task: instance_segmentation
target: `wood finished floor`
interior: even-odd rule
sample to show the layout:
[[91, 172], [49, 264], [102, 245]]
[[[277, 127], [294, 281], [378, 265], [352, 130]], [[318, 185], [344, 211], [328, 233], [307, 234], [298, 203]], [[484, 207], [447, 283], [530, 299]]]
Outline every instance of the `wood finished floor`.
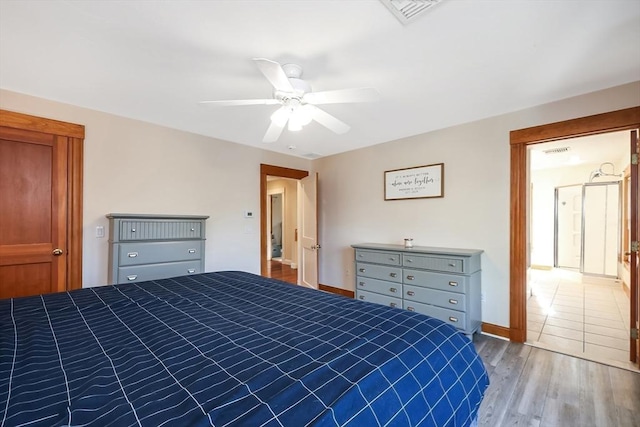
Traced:
[[482, 358], [490, 376], [490, 384], [479, 412], [479, 426], [520, 426], [561, 427], [582, 426], [607, 427], [640, 427], [640, 374], [586, 360], [517, 343], [513, 343], [484, 335], [475, 335], [474, 340], [475, 347]]
[[290, 266], [278, 261], [270, 260], [267, 264], [267, 277], [284, 281], [293, 284], [297, 284], [298, 269], [292, 269]]

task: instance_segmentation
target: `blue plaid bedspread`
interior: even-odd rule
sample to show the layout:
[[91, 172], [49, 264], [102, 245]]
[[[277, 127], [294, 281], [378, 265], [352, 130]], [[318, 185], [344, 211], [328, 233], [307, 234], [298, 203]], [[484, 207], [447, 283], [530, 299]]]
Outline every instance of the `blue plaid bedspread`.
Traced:
[[132, 284], [99, 287], [34, 297], [0, 300], [0, 426], [54, 426], [63, 425], [125, 426], [132, 425], [157, 426], [366, 426], [385, 425], [466, 426], [474, 420], [488, 382], [487, 373], [471, 342], [449, 325], [423, 315], [304, 288], [242, 272], [218, 272]]

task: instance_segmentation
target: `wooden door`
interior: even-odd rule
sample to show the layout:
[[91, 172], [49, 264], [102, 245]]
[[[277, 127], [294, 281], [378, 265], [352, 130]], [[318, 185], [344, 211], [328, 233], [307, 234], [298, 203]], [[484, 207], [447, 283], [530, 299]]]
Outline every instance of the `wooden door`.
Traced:
[[635, 332], [630, 339], [630, 359], [633, 363], [640, 364], [640, 341], [638, 338], [638, 332], [640, 324], [640, 297], [639, 293], [640, 289], [640, 259], [639, 261], [640, 254], [637, 247], [640, 236], [640, 219], [638, 213], [640, 209], [640, 198], [638, 194], [640, 191], [640, 179], [638, 163], [638, 159], [640, 151], [638, 137], [638, 130], [633, 130], [630, 139], [631, 154], [630, 175], [631, 180], [630, 199], [630, 220], [631, 224], [630, 229], [630, 240], [635, 247], [630, 252], [630, 326]]
[[82, 145], [85, 127], [76, 125], [0, 110], [0, 298], [17, 297], [68, 290], [82, 287], [81, 276], [82, 237]]
[[300, 263], [302, 267], [300, 284], [317, 289], [318, 287], [318, 250], [320, 246], [318, 242], [317, 213], [317, 185], [318, 179], [317, 172], [300, 180], [300, 193], [301, 197], [300, 212], [300, 219], [299, 223], [301, 240], [301, 250]]

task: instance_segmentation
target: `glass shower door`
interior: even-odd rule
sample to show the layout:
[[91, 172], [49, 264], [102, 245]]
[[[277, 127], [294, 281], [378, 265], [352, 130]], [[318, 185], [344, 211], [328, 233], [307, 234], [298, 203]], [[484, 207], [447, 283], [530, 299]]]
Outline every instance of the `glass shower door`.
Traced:
[[617, 266], [620, 229], [620, 182], [605, 182], [603, 183], [589, 183], [583, 185], [582, 197], [583, 201], [582, 218], [582, 256], [581, 273], [595, 275], [617, 277]]

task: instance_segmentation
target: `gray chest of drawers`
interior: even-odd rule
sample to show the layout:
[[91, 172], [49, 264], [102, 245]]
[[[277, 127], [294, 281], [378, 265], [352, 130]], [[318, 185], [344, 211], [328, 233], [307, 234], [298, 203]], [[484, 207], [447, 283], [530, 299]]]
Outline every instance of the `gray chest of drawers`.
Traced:
[[109, 265], [108, 280], [110, 284], [137, 282], [200, 273], [204, 271], [205, 239], [205, 222], [208, 216], [146, 215], [112, 213], [107, 215], [109, 219]]
[[367, 244], [351, 245], [355, 250], [356, 284], [356, 298], [361, 300], [419, 312], [439, 319], [454, 325], [470, 337], [481, 325], [481, 250], [457, 249], [426, 247], [405, 248], [401, 245], [379, 244]]

